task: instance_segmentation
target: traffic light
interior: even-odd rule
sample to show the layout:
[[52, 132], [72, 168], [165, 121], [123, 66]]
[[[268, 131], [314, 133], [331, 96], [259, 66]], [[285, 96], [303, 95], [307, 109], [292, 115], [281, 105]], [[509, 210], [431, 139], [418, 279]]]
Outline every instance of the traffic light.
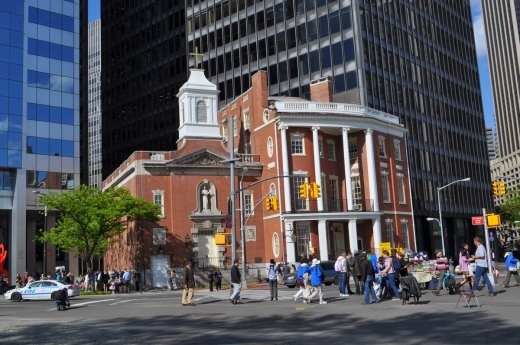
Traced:
[[268, 197], [265, 199], [266, 205], [266, 211], [271, 211], [273, 209], [272, 198], [273, 197]]
[[506, 188], [504, 183], [502, 182], [500, 182], [499, 185], [499, 195], [505, 195], [506, 193]]
[[492, 185], [493, 195], [499, 195], [499, 183], [495, 181], [495, 182], [492, 183]]
[[279, 210], [279, 199], [278, 201], [277, 197], [271, 197], [272, 201], [272, 209], [275, 211]]
[[311, 197], [314, 199], [316, 199], [320, 197], [321, 196], [320, 191], [320, 185], [315, 182], [311, 182], [310, 185], [311, 193]]
[[300, 194], [299, 194], [301, 199], [307, 199], [308, 197], [308, 183], [306, 182], [302, 184], [299, 187]]

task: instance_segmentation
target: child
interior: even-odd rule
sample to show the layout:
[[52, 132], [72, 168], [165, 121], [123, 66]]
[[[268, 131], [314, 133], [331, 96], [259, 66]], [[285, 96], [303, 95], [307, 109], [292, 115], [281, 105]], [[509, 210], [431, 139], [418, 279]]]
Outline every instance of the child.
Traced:
[[115, 283], [114, 279], [110, 279], [108, 283], [109, 285], [109, 290], [113, 291], [112, 292], [112, 294], [115, 294], [115, 288], [116, 290]]

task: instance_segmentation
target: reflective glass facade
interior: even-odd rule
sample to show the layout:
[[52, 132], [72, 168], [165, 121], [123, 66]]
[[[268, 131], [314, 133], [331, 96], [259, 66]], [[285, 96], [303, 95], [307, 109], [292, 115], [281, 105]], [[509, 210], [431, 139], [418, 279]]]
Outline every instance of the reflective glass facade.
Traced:
[[101, 188], [102, 178], [102, 158], [101, 154], [102, 146], [102, 135], [101, 126], [102, 122], [101, 111], [101, 18], [88, 24], [88, 186]]

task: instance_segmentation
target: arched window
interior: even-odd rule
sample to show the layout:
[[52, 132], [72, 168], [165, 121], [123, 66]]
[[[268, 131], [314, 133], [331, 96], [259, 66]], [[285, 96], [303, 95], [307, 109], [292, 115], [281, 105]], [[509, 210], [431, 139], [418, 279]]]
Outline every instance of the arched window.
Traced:
[[277, 233], [275, 233], [277, 232], [273, 233], [272, 242], [273, 253], [276, 258], [280, 257], [279, 256], [280, 250], [280, 246], [279, 237]]
[[197, 122], [200, 123], [206, 123], [207, 121], [207, 107], [205, 102], [203, 101], [199, 101], [197, 104]]

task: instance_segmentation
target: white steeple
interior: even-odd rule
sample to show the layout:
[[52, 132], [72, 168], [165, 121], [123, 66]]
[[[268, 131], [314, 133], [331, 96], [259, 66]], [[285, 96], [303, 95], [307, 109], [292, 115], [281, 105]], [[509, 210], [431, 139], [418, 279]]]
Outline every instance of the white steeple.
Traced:
[[218, 122], [218, 101], [217, 97], [220, 92], [215, 84], [211, 83], [204, 75], [204, 70], [198, 69], [191, 69], [188, 81], [181, 87], [177, 96], [179, 99], [179, 112], [180, 116], [179, 137], [179, 141], [186, 138], [199, 138], [222, 139]]

